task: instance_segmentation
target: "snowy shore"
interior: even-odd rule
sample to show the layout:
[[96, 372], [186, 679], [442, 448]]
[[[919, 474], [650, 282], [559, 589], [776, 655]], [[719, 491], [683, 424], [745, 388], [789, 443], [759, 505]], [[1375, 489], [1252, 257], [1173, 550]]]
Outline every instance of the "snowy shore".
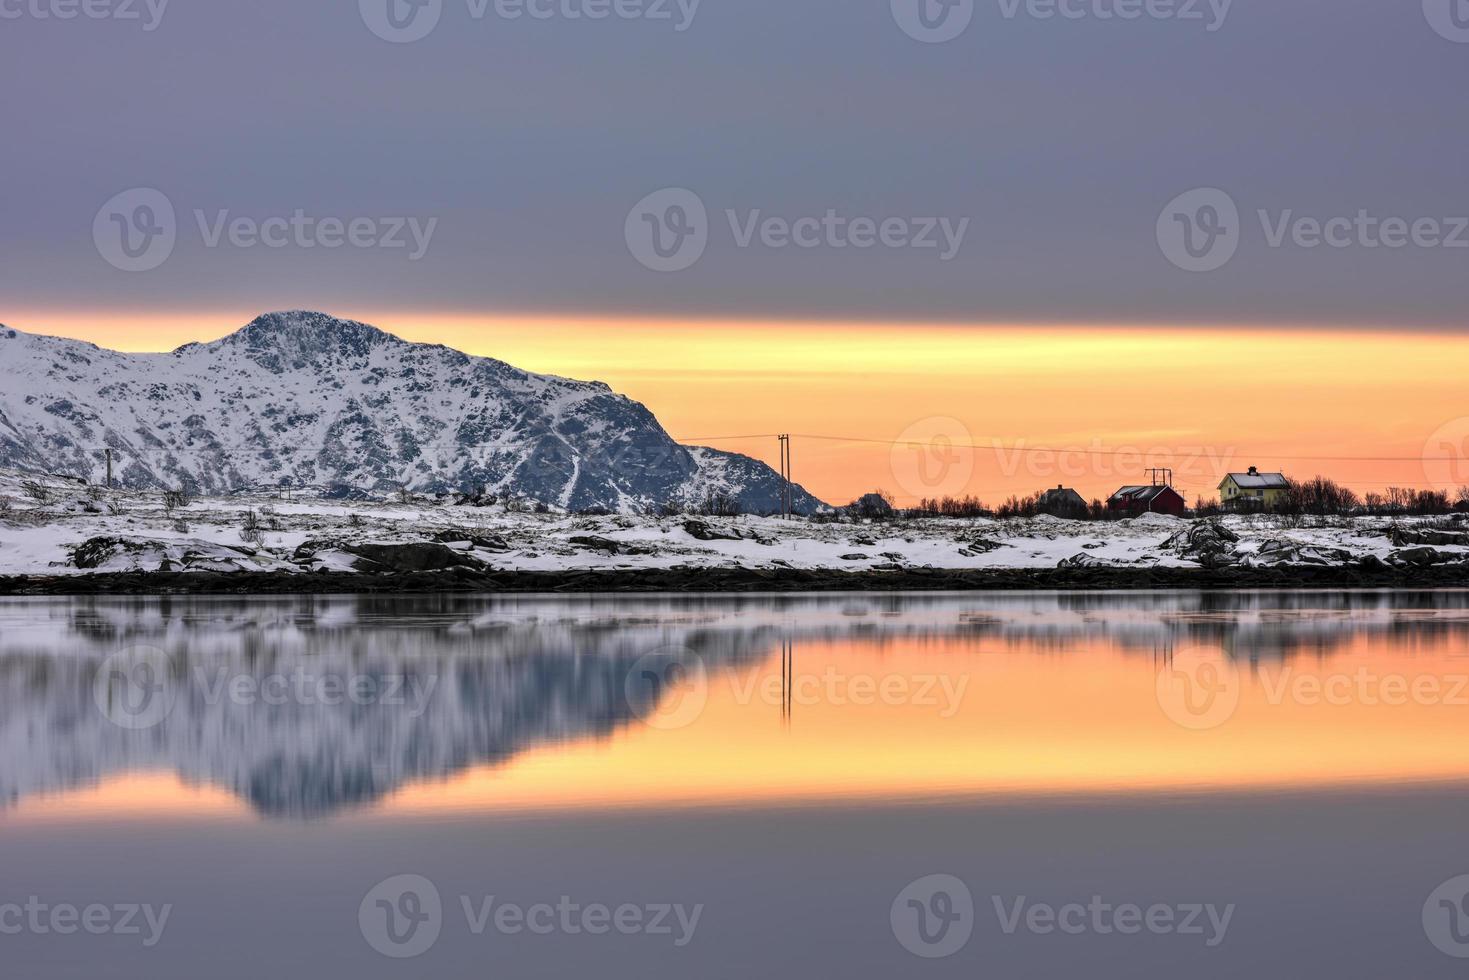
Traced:
[[[1193, 522], [1155, 514], [1117, 522], [1081, 522], [1042, 517], [1026, 520], [922, 519], [864, 523], [749, 517], [584, 516], [436, 503], [281, 499], [269, 494], [200, 498], [172, 506], [157, 492], [104, 491], [65, 481], [0, 470], [0, 576], [27, 579], [114, 575], [330, 576], [334, 580], [412, 573], [459, 577], [520, 575], [553, 587], [560, 577], [587, 573], [640, 576], [648, 582], [676, 581], [678, 573], [717, 581], [755, 572], [781, 579], [824, 572], [873, 585], [886, 577], [951, 584], [986, 573], [1071, 572], [1076, 580], [1165, 582], [1205, 571], [1248, 582], [1250, 572], [1343, 569], [1371, 573], [1367, 582], [1438, 584], [1469, 580], [1469, 518], [1285, 518], [1254, 515]], [[1021, 580], [1007, 573], [995, 581], [1005, 584]]]

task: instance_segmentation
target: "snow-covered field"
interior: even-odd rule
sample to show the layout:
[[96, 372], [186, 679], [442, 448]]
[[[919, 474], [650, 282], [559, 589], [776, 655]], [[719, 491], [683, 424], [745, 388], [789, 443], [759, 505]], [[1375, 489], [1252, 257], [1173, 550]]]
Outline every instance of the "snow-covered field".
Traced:
[[[1227, 517], [1215, 525], [1153, 515], [1118, 522], [1077, 522], [1044, 517], [1029, 520], [931, 519], [862, 523], [755, 518], [584, 516], [511, 512], [504, 507], [453, 506], [422, 500], [406, 503], [256, 497], [200, 498], [170, 509], [160, 493], [107, 492], [58, 478], [37, 479], [14, 471], [0, 471], [0, 575], [57, 575], [123, 571], [373, 571], [411, 567], [437, 570], [456, 564], [500, 570], [554, 571], [733, 567], [862, 570], [929, 567], [940, 569], [1055, 568], [1060, 565], [1132, 567], [1376, 563], [1424, 565], [1469, 562], [1469, 519], [1439, 519]], [[401, 544], [423, 544], [405, 556]]]

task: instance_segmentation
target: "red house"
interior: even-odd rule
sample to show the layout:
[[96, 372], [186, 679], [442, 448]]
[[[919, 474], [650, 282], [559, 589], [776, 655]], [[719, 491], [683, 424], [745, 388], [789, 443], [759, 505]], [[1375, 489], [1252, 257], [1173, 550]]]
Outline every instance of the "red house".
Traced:
[[1107, 500], [1108, 511], [1120, 516], [1135, 517], [1148, 512], [1168, 514], [1181, 517], [1185, 513], [1186, 503], [1183, 497], [1169, 485], [1161, 484], [1123, 486]]

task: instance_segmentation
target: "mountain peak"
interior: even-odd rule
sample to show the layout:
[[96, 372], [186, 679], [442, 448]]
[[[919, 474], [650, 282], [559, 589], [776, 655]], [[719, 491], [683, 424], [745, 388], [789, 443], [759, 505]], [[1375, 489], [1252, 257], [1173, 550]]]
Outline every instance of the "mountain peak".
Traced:
[[305, 310], [292, 310], [264, 313], [231, 336], [243, 335], [250, 339], [264, 339], [286, 335], [297, 337], [342, 337], [387, 336], [385, 332], [373, 326], [356, 321], [338, 318], [324, 312]]
[[281, 363], [310, 363], [323, 354], [359, 356], [384, 343], [397, 342], [397, 338], [371, 325], [335, 317], [319, 311], [293, 310], [262, 314], [240, 329], [224, 338], [219, 343], [247, 347], [251, 358], [277, 370]]

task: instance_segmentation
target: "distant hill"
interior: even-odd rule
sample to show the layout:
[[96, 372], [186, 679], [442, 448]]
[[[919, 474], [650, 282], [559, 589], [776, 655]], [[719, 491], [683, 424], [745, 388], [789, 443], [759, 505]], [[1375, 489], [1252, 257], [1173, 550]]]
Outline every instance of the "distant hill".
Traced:
[[[773, 469], [751, 457], [675, 443], [647, 408], [604, 385], [527, 372], [495, 359], [476, 357], [439, 345], [413, 344], [366, 324], [300, 311], [264, 315], [224, 339], [163, 354], [126, 354], [75, 341], [0, 328], [0, 466], [70, 475], [101, 483], [105, 476], [105, 449], [113, 449], [115, 481], [132, 489], [179, 487], [216, 494], [281, 485], [387, 494], [404, 487], [417, 492], [452, 491], [517, 496], [570, 510], [639, 511], [667, 504], [698, 505], [715, 496], [727, 497], [747, 513], [778, 511], [782, 480]], [[796, 486], [795, 510], [811, 512], [823, 504]]]

